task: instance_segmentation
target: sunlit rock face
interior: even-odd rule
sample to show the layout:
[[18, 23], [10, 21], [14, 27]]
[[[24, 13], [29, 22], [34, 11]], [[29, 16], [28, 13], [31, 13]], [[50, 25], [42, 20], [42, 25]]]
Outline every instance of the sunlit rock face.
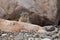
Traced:
[[10, 32], [17, 32], [22, 31], [26, 31], [35, 30], [33, 31], [43, 30], [41, 26], [35, 25], [28, 23], [20, 22], [14, 21], [10, 21], [2, 19], [0, 19], [0, 29], [1, 31]]
[[[0, 12], [0, 18], [8, 19], [8, 20], [15, 20], [15, 19], [19, 19], [20, 18], [20, 16], [22, 13], [21, 12], [24, 12], [24, 9], [28, 9], [26, 10], [27, 13], [27, 10], [29, 10], [28, 14], [32, 14], [30, 12], [34, 12], [34, 15], [35, 15], [35, 12], [36, 14], [39, 15], [39, 19], [38, 20], [33, 20], [35, 23], [34, 24], [36, 24], [36, 22], [35, 21], [38, 21], [39, 22], [42, 17], [45, 20], [45, 18], [47, 18], [47, 21], [44, 21], [44, 22], [47, 22], [48, 21], [51, 24], [50, 22], [51, 21], [51, 22], [54, 22], [55, 21], [56, 13], [57, 13], [57, 7], [56, 8], [57, 0], [0, 0], [0, 10], [1, 12]], [[35, 18], [32, 18], [32, 19], [35, 19]], [[44, 17], [46, 17], [44, 18]], [[2, 10], [2, 11], [1, 10]], [[35, 16], [34, 16], [35, 17]], [[41, 16], [41, 17], [40, 16]], [[37, 17], [36, 17], [37, 18]], [[38, 20], [39, 20], [39, 21]], [[49, 20], [49, 21], [48, 20]], [[40, 23], [39, 23], [40, 24]], [[48, 24], [48, 23], [47, 24]], [[53, 24], [53, 23], [52, 24]]]

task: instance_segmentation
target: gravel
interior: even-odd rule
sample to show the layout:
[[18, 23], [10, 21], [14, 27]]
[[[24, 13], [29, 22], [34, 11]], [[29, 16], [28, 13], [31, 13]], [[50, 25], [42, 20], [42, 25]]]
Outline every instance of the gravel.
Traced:
[[[1, 40], [60, 40], [60, 29], [58, 32], [58, 28], [55, 28], [55, 30], [49, 31], [48, 31], [45, 29], [46, 32], [42, 33], [44, 32], [40, 33], [36, 31], [31, 30], [28, 32], [21, 31], [19, 32], [14, 33], [10, 32], [2, 32], [1, 30], [0, 34], [1, 32], [0, 39]], [[46, 28], [45, 26], [44, 28]]]

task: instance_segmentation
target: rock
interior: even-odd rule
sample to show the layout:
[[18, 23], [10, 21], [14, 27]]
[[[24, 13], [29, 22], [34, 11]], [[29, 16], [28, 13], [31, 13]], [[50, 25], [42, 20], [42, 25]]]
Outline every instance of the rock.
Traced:
[[53, 26], [44, 26], [45, 28], [45, 30], [50, 31], [54, 31], [55, 29], [55, 27]]
[[13, 37], [13, 35], [10, 35], [7, 40], [14, 40]]
[[53, 22], [44, 16], [40, 16], [40, 15], [36, 13], [32, 13], [34, 14], [31, 14], [30, 19], [29, 19], [32, 24], [35, 24], [43, 26], [52, 25], [50, 24], [55, 23]]
[[[2, 12], [0, 13], [0, 18], [8, 19], [8, 20], [16, 20], [19, 19], [21, 12], [23, 12], [29, 10], [30, 12], [34, 12], [34, 15], [31, 15], [35, 17], [32, 17], [32, 19], [30, 19], [28, 18], [28, 20], [31, 20], [31, 22], [33, 22], [34, 24], [37, 24], [38, 23], [40, 26], [41, 24], [50, 25], [54, 23], [57, 12], [57, 7], [56, 6], [57, 3], [56, 2], [57, 2], [57, 0], [54, 0], [52, 1], [52, 0], [43, 0], [41, 1], [41, 0], [6, 0], [5, 2], [4, 0], [0, 0], [0, 11]], [[36, 17], [34, 15], [36, 15], [37, 14], [37, 16]], [[24, 9], [27, 9], [27, 10], [24, 10]], [[41, 20], [41, 19], [44, 19], [44, 20]], [[39, 17], [39, 19], [37, 17]], [[5, 5], [5, 4], [7, 4]], [[37, 13], [35, 14], [35, 13]], [[40, 16], [42, 16], [40, 17]], [[43, 17], [41, 18], [41, 17]], [[36, 18], [36, 20], [35, 19]], [[49, 21], [47, 22], [47, 21]], [[37, 19], [38, 19], [38, 20]], [[35, 22], [36, 21], [36, 22]], [[38, 21], [38, 22], [37, 21]], [[34, 22], [35, 22], [35, 23]], [[40, 23], [41, 22], [41, 23]]]
[[[6, 19], [10, 16], [8, 16], [10, 13], [11, 15], [14, 10], [17, 4], [15, 0], [10, 0], [12, 1], [7, 0], [3, 1], [5, 0], [0, 0], [0, 5], [1, 9], [0, 10], [2, 10], [0, 14], [1, 15], [2, 13], [3, 17], [1, 17]], [[13, 1], [14, 1], [14, 2], [13, 3]], [[5, 4], [6, 4], [6, 5], [5, 6]], [[16, 7], [16, 9], [17, 9], [17, 8]], [[6, 16], [7, 16], [7, 17], [6, 18]]]
[[23, 33], [19, 33], [19, 34], [15, 36], [14, 40], [22, 40], [24, 36], [24, 34]]
[[[5, 0], [0, 0], [0, 18], [9, 19], [10, 20], [14, 20], [20, 17], [21, 12], [25, 9], [28, 9], [29, 11], [30, 8], [33, 9], [34, 3], [34, 1], [33, 0], [27, 1], [29, 0], [9, 0], [3, 1]], [[5, 6], [5, 4], [6, 4], [6, 5]], [[28, 5], [28, 6], [27, 7], [27, 5]], [[25, 11], [26, 11], [27, 10], [25, 10]]]
[[0, 9], [0, 18], [2, 18], [6, 15], [7, 15], [5, 11], [1, 6]]
[[56, 3], [57, 5], [57, 0], [41, 0], [43, 1], [39, 0], [35, 0], [35, 6], [37, 7], [35, 7], [37, 11], [38, 12], [39, 12], [41, 16], [45, 16], [47, 18], [52, 21], [54, 21], [57, 13], [55, 12], [57, 12], [57, 8]]
[[43, 38], [45, 39], [40, 39], [43, 40], [52, 40], [48, 38]]
[[3, 34], [1, 35], [2, 37], [7, 35], [8, 34]]
[[47, 31], [42, 28], [44, 30], [38, 30], [38, 32], [42, 33], [46, 33]]
[[[56, 0], [53, 1], [51, 0], [51, 1], [50, 0], [46, 0], [45, 1], [43, 0], [41, 1], [41, 0], [34, 0], [32, 1], [32, 0], [30, 2], [28, 0], [23, 0], [23, 1], [21, 1], [22, 4], [25, 5], [26, 8], [28, 8], [28, 10], [30, 11], [28, 7], [26, 7], [26, 5], [28, 5], [29, 4], [30, 5], [30, 4], [33, 4], [33, 8], [30, 8], [32, 12], [35, 12], [31, 16], [27, 16], [27, 17], [30, 17], [28, 19], [27, 18], [24, 18], [24, 19], [30, 20], [28, 22], [30, 21], [32, 24], [37, 24], [37, 25], [45, 26], [45, 25], [50, 25], [54, 23], [55, 20], [55, 16], [56, 16], [56, 3], [55, 2], [56, 2]], [[27, 4], [26, 1], [28, 1], [29, 3]], [[52, 4], [49, 3], [52, 2]], [[32, 9], [35, 11], [32, 11]], [[31, 2], [33, 2], [33, 3], [31, 3]], [[26, 3], [26, 4], [24, 4], [24, 3]], [[50, 4], [49, 6], [48, 4]], [[45, 6], [45, 8], [43, 6]], [[50, 10], [48, 11], [48, 9]], [[23, 2], [25, 2], [23, 3]], [[45, 3], [47, 3], [45, 4]], [[36, 5], [36, 4], [38, 4]], [[40, 5], [40, 4], [42, 4]], [[47, 7], [49, 7], [47, 8]], [[55, 8], [53, 9], [53, 8]], [[53, 15], [53, 14], [55, 14]], [[21, 17], [23, 19], [23, 18]], [[19, 2], [20, 3], [20, 2]], [[45, 3], [44, 2], [45, 2]], [[29, 4], [30, 3], [30, 4]], [[53, 4], [53, 5], [52, 4]], [[31, 6], [32, 7], [32, 6]], [[54, 7], [55, 6], [55, 7]], [[51, 8], [52, 8], [52, 9]], [[54, 11], [53, 10], [54, 10]], [[53, 12], [52, 12], [53, 11]], [[30, 19], [29, 19], [30, 18]], [[47, 21], [48, 21], [48, 22]], [[43, 25], [44, 24], [44, 25]]]
[[0, 19], [0, 29], [1, 31], [12, 32], [18, 32], [22, 30], [29, 31], [29, 30], [33, 30], [38, 31], [39, 30], [43, 30], [41, 26], [31, 24], [27, 23], [14, 21], [10, 21], [2, 19]]

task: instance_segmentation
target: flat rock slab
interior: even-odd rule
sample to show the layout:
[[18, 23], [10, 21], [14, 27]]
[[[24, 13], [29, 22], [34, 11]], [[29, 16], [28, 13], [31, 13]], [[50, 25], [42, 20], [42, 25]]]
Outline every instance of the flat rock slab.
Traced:
[[37, 31], [41, 29], [43, 27], [36, 25], [35, 25], [28, 23], [20, 22], [14, 21], [10, 21], [2, 19], [0, 19], [0, 29], [1, 31], [12, 32], [17, 32], [23, 30], [27, 31], [32, 30], [36, 30], [34, 31], [38, 30]]

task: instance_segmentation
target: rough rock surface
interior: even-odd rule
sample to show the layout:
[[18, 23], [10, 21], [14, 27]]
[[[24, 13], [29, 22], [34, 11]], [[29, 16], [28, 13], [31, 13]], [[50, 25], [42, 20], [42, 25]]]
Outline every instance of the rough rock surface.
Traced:
[[36, 0], [36, 10], [39, 10], [37, 11], [41, 14], [39, 15], [46, 16], [48, 19], [53, 20], [55, 18], [57, 11], [57, 5], [56, 4], [58, 3], [57, 0]]
[[[48, 22], [45, 20], [46, 17], [49, 23], [52, 24], [52, 22], [54, 22], [55, 21], [56, 13], [57, 13], [57, 6], [56, 5], [57, 4], [57, 0], [0, 0], [0, 11], [1, 13], [0, 13], [0, 18], [8, 19], [8, 20], [16, 20], [16, 19], [19, 19], [21, 12], [25, 12], [23, 11], [24, 9], [28, 9], [24, 11], [26, 11], [29, 10], [29, 12], [34, 12], [35, 15], [35, 13], [42, 17], [43, 20], [44, 19], [45, 21], [42, 21], [42, 22]], [[33, 20], [33, 19], [35, 19], [35, 18], [32, 18], [33, 21], [35, 22], [35, 20]], [[34, 23], [34, 24], [37, 24], [37, 23]], [[39, 21], [39, 19], [37, 21]], [[47, 25], [48, 23], [46, 23]], [[31, 14], [31, 13], [28, 13]], [[39, 17], [41, 19], [41, 18]], [[6, 4], [6, 5], [5, 5]], [[28, 17], [29, 17], [29, 16]], [[40, 21], [41, 22], [41, 21]], [[41, 23], [40, 23], [41, 24]], [[44, 23], [45, 24], [45, 23]]]
[[23, 30], [27, 31], [32, 30], [39, 31], [37, 30], [42, 29], [42, 27], [40, 27], [40, 26], [27, 23], [14, 21], [10, 21], [2, 19], [0, 19], [0, 29], [1, 31], [12, 32], [17, 32]]
[[[49, 32], [45, 30], [38, 30], [40, 31], [40, 32], [32, 30], [28, 31], [24, 31], [14, 32], [7, 32], [1, 31], [2, 34], [0, 36], [0, 40], [60, 40], [60, 29], [59, 32], [57, 27], [54, 31]], [[42, 28], [44, 29], [44, 27]]]
[[[60, 10], [60, 3], [59, 5], [60, 1], [58, 0], [0, 0], [0, 40], [60, 40], [60, 25], [59, 28], [57, 28], [53, 26], [44, 26], [46, 25], [50, 25], [54, 23], [56, 18], [57, 18], [57, 21], [59, 21], [60, 19], [59, 20]], [[58, 17], [56, 17], [57, 14]], [[42, 26], [37, 26], [40, 25]], [[40, 27], [43, 26], [45, 27]], [[59, 22], [55, 22], [57, 23]], [[2, 18], [4, 19], [1, 19]], [[8, 20], [5, 20], [6, 19]], [[9, 21], [10, 20], [12, 21]], [[35, 24], [37, 25], [34, 25]]]

